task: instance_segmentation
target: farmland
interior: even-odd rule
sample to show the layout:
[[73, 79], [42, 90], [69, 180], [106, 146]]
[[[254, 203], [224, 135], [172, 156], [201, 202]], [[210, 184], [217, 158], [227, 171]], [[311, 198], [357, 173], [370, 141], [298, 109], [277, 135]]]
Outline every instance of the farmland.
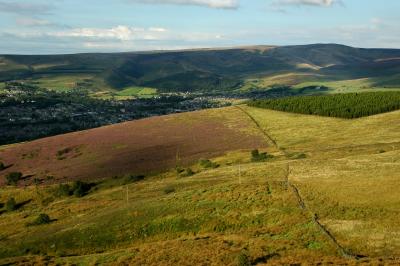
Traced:
[[[0, 153], [1, 160], [14, 166], [4, 171], [21, 171], [29, 177], [19, 183], [19, 187], [8, 186], [1, 189], [0, 203], [14, 196], [17, 202], [26, 202], [16, 211], [4, 211], [0, 216], [2, 247], [0, 255], [3, 263], [21, 263], [25, 261], [43, 263], [122, 264], [216, 264], [239, 265], [267, 263], [273, 265], [299, 263], [306, 260], [310, 263], [334, 264], [377, 263], [398, 264], [400, 245], [398, 226], [399, 212], [398, 174], [400, 169], [399, 111], [351, 120], [281, 112], [241, 105], [233, 107], [148, 119], [6, 147]], [[57, 183], [79, 179], [92, 181], [94, 185], [87, 195], [81, 197], [56, 195]], [[126, 175], [134, 174], [138, 166], [133, 158], [145, 158], [149, 171], [143, 179], [126, 179]], [[42, 177], [35, 169], [48, 170], [49, 174], [59, 173], [52, 181], [44, 179], [35, 186], [26, 186], [36, 177]], [[41, 213], [47, 213], [54, 221], [47, 225], [27, 226]], [[265, 161], [252, 161], [251, 150], [256, 148], [270, 155]], [[77, 158], [75, 152], [63, 154], [56, 151], [75, 145], [83, 145]], [[55, 148], [45, 153], [43, 149], [23, 160], [22, 155], [45, 145]], [[217, 167], [205, 168], [197, 162], [200, 157], [210, 159]], [[152, 168], [152, 163], [161, 164], [159, 153], [171, 161], [162, 168]], [[182, 175], [177, 166], [184, 169], [191, 168], [192, 175]], [[180, 133], [172, 138], [165, 139], [169, 130]], [[146, 139], [152, 140], [147, 147], [138, 147]], [[86, 171], [84, 160], [91, 163], [91, 172]], [[319, 227], [318, 222], [332, 235], [333, 240]], [[211, 136], [201, 137], [204, 132], [213, 132]], [[117, 161], [102, 160], [109, 155]], [[113, 178], [101, 179], [101, 172], [106, 175]], [[171, 153], [162, 143], [171, 145]], [[100, 167], [98, 162], [106, 162], [106, 167]], [[67, 158], [58, 160], [57, 153]], [[140, 137], [139, 131], [146, 132], [145, 136]], [[220, 148], [214, 151], [206, 145]]]

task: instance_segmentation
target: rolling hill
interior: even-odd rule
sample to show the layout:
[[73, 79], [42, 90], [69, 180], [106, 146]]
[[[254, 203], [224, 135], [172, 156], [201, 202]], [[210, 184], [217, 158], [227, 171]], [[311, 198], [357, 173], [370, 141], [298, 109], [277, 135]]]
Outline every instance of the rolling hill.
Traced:
[[[150, 265], [170, 264], [279, 265], [298, 264], [306, 261], [310, 264], [332, 264], [336, 265], [379, 264], [397, 265], [400, 259], [398, 174], [400, 170], [400, 112], [396, 111], [352, 120], [281, 112], [242, 105], [225, 108], [152, 118], [2, 147], [0, 158], [9, 166], [2, 175], [11, 171], [23, 171], [25, 178], [16, 186], [1, 186], [0, 203], [5, 206], [0, 211], [0, 264], [117, 264]], [[57, 184], [73, 180], [85, 180], [92, 184], [87, 193], [79, 196], [62, 193], [64, 187]], [[271, 156], [256, 161], [250, 151], [257, 148]], [[51, 219], [39, 225], [36, 218], [41, 214], [48, 214]], [[17, 204], [16, 210], [5, 210], [12, 196]], [[130, 174], [146, 174], [145, 178], [127, 178]], [[196, 161], [200, 158], [209, 159], [209, 167]], [[176, 169], [180, 167], [193, 170], [184, 175]], [[55, 175], [51, 179], [42, 174]]]
[[121, 90], [133, 86], [148, 87], [155, 88], [163, 92], [170, 91], [226, 91], [244, 88], [266, 88], [279, 85], [294, 85], [307, 81], [326, 81], [353, 80], [368, 78], [374, 85], [370, 87], [400, 87], [398, 76], [400, 68], [400, 50], [392, 49], [363, 49], [333, 44], [315, 44], [311, 45], [273, 47], [269, 46], [260, 46], [224, 49], [211, 49], [176, 51], [167, 51], [132, 53], [54, 55], [33, 56], [27, 55], [6, 55], [0, 56], [0, 82], [12, 80], [23, 80], [41, 86], [52, 88], [64, 88], [83, 87], [91, 91]]

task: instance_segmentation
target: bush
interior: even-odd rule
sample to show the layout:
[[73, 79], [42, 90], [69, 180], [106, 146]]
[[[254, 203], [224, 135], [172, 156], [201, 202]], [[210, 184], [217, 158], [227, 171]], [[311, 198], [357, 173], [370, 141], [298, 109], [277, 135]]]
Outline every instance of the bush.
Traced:
[[75, 181], [72, 188], [73, 194], [74, 196], [78, 197], [82, 197], [86, 195], [89, 191], [91, 188], [91, 184], [86, 183], [81, 181]]
[[124, 185], [125, 185], [138, 182], [143, 180], [146, 177], [143, 175], [130, 175], [126, 177], [125, 177], [122, 183]]
[[3, 162], [0, 162], [0, 171], [5, 169], [6, 168]]
[[177, 166], [175, 169], [177, 174], [179, 175], [183, 173], [185, 170], [182, 168]]
[[57, 188], [54, 193], [55, 196], [61, 197], [65, 197], [73, 195], [77, 197], [82, 197], [86, 195], [90, 190], [92, 188], [93, 184], [86, 183], [81, 181], [75, 181], [72, 186], [68, 184], [60, 184]]
[[189, 169], [186, 169], [185, 176], [190, 177], [188, 176], [193, 176], [195, 173], [191, 168], [187, 168]]
[[34, 222], [29, 225], [40, 225], [47, 224], [51, 223], [51, 219], [50, 219], [49, 215], [42, 213], [43, 214], [38, 214], [40, 215], [36, 218]]
[[10, 185], [17, 185], [19, 180], [23, 177], [22, 173], [18, 172], [12, 172], [6, 175], [7, 184]]
[[70, 185], [68, 184], [60, 184], [56, 190], [55, 195], [60, 197], [64, 197], [72, 195], [73, 192]]
[[199, 162], [200, 166], [206, 169], [211, 168], [218, 168], [219, 166], [218, 164], [211, 161], [207, 159], [201, 159]]
[[17, 204], [14, 198], [10, 198], [6, 203], [6, 210], [9, 211], [15, 211], [17, 208]]
[[256, 150], [252, 150], [251, 155], [251, 161], [254, 162], [262, 162], [267, 160], [267, 159], [272, 157], [271, 155], [267, 155], [267, 153], [260, 153], [258, 149], [254, 149]]

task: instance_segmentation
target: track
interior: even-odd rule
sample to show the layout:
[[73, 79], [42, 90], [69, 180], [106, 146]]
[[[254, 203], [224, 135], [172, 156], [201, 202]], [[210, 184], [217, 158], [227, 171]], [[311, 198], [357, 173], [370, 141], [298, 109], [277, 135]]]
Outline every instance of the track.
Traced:
[[[290, 160], [287, 164], [286, 182], [286, 186], [292, 190], [299, 204], [299, 208], [308, 213], [309, 213], [314, 223], [320, 230], [329, 240], [337, 250], [339, 254], [343, 257], [347, 259], [357, 259], [361, 257], [348, 252], [343, 246], [341, 246], [337, 240], [329, 231], [319, 220], [318, 215], [312, 212], [307, 206], [297, 186], [290, 181], [291, 170], [290, 167]], [[263, 135], [288, 159], [289, 159], [288, 153], [284, 149], [280, 148], [278, 144], [265, 129], [263, 129], [253, 116], [240, 106], [235, 106], [250, 118], [254, 123]]]

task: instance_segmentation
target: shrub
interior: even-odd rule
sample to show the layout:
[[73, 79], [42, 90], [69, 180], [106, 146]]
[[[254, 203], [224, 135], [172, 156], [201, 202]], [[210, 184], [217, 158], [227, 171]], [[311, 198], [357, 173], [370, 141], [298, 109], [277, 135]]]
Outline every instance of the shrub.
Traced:
[[262, 153], [260, 153], [258, 149], [254, 149], [256, 150], [252, 150], [251, 155], [251, 161], [254, 162], [261, 162], [265, 161], [270, 158], [272, 158], [275, 156], [267, 154], [266, 152]]
[[17, 185], [19, 180], [23, 177], [22, 173], [18, 172], [12, 172], [6, 175], [7, 184], [10, 185]]
[[170, 194], [175, 192], [176, 191], [174, 187], [169, 186], [165, 188], [164, 189], [164, 193], [166, 194]]
[[122, 183], [124, 185], [132, 183], [135, 183], [143, 180], [146, 177], [143, 175], [130, 175], [126, 177], [125, 177]]
[[199, 162], [200, 166], [206, 169], [211, 168], [218, 168], [219, 166], [218, 164], [211, 161], [207, 159], [201, 159]]
[[177, 166], [175, 169], [177, 174], [179, 175], [183, 173], [185, 170], [182, 168]]
[[42, 213], [43, 214], [38, 214], [40, 215], [36, 218], [34, 222], [29, 225], [40, 225], [47, 224], [51, 223], [51, 219], [50, 219], [49, 215]]
[[55, 195], [60, 197], [64, 197], [72, 195], [73, 192], [69, 184], [60, 184], [57, 188], [55, 192]]
[[251, 151], [251, 161], [256, 162], [260, 162], [265, 161], [270, 157], [272, 156], [268, 156], [267, 153], [260, 153], [258, 149], [256, 149]]
[[189, 169], [186, 169], [185, 174], [185, 176], [190, 177], [188, 176], [193, 176], [195, 173], [191, 168], [187, 168]]
[[86, 183], [81, 181], [75, 181], [72, 188], [73, 194], [74, 196], [78, 197], [82, 197], [86, 195], [89, 191], [91, 188], [91, 184]]
[[0, 162], [0, 171], [5, 169], [6, 168], [3, 162]]
[[17, 204], [14, 198], [9, 198], [8, 201], [7, 200], [5, 207], [6, 205], [6, 210], [9, 211], [15, 211], [17, 208]]
[[180, 175], [182, 177], [189, 177], [194, 175], [196, 173], [190, 168], [186, 168], [188, 169], [183, 170]]
[[73, 149], [68, 147], [63, 149], [62, 149], [58, 151], [57, 152], [57, 157], [62, 157], [62, 156], [67, 154], [71, 152], [72, 150]]

